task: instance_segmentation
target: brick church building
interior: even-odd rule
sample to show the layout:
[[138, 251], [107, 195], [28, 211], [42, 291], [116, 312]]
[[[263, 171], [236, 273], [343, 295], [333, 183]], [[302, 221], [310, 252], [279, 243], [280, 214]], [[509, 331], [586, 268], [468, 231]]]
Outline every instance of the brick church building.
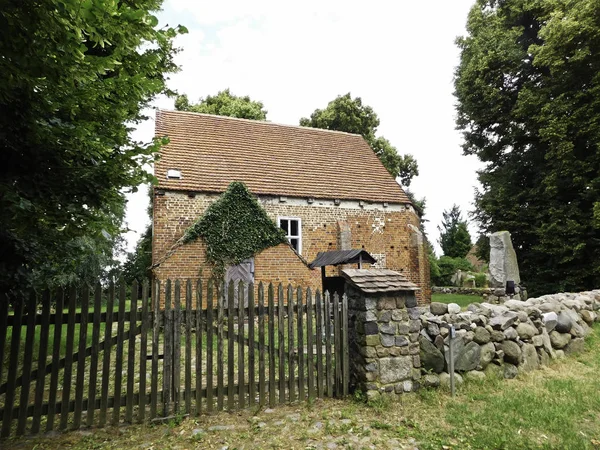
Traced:
[[[373, 266], [398, 271], [420, 288], [416, 295], [420, 303], [430, 302], [429, 269], [424, 239], [419, 227], [419, 217], [402, 188], [387, 171], [364, 139], [359, 135], [341, 132], [195, 113], [160, 110], [156, 119], [156, 137], [169, 137], [169, 143], [163, 148], [153, 171], [159, 183], [154, 187], [153, 222], [153, 275], [160, 280], [206, 277], [211, 275], [205, 256], [205, 245], [202, 239], [182, 245], [180, 240], [184, 233], [225, 190], [232, 181], [242, 181], [274, 222], [284, 230], [289, 242], [262, 251], [240, 269], [250, 282], [280, 282], [316, 289], [322, 287], [322, 270], [309, 267], [319, 253], [337, 250], [364, 250], [378, 261]], [[338, 275], [341, 266], [326, 266], [326, 276]]]

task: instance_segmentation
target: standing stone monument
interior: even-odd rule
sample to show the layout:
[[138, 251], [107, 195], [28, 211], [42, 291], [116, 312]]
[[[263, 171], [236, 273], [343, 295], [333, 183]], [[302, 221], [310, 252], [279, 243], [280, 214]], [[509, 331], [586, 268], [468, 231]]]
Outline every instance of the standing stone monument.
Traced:
[[500, 231], [490, 235], [490, 260], [489, 264], [490, 286], [496, 288], [505, 288], [507, 280], [514, 280], [515, 286], [520, 284], [520, 277], [517, 259], [512, 243], [509, 231]]

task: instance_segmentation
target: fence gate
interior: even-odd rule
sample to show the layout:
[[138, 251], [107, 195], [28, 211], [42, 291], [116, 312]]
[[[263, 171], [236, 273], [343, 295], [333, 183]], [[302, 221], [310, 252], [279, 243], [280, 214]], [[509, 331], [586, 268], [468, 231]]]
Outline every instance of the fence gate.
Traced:
[[230, 283], [226, 285], [178, 280], [154, 285], [152, 297], [146, 282], [140, 288], [135, 282], [130, 289], [123, 283], [48, 292], [11, 305], [4, 300], [0, 306], [0, 437], [111, 424], [140, 422], [180, 414], [200, 414], [301, 401], [317, 397], [342, 397], [347, 395], [349, 377], [347, 303], [346, 297], [283, 286]]

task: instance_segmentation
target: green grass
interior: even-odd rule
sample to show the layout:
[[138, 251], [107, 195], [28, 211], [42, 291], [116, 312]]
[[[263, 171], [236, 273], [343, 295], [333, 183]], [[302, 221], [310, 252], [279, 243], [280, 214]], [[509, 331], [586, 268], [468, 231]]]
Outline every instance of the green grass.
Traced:
[[[397, 402], [379, 402], [370, 406], [352, 399], [316, 401], [298, 405], [280, 406], [268, 411], [254, 409], [234, 414], [225, 413], [191, 418], [169, 425], [132, 425], [128, 427], [93, 429], [85, 435], [75, 432], [6, 441], [7, 448], [33, 449], [37, 450], [59, 448], [85, 449], [100, 448], [112, 449], [148, 447], [159, 448], [281, 448], [298, 449], [323, 447], [332, 441], [342, 448], [384, 448], [455, 449], [600, 449], [600, 398], [597, 375], [600, 371], [600, 323], [586, 341], [586, 352], [554, 362], [547, 368], [520, 375], [512, 380], [489, 378], [481, 382], [468, 382], [460, 386], [454, 399], [446, 390], [421, 389], [418, 393], [405, 395]], [[225, 431], [211, 431], [211, 425], [234, 425], [233, 429]], [[194, 435], [193, 430], [201, 430]]]
[[482, 297], [474, 295], [455, 294], [451, 294], [433, 293], [432, 296], [432, 302], [451, 303], [455, 303], [464, 308], [470, 304], [476, 302], [481, 302], [483, 301]]

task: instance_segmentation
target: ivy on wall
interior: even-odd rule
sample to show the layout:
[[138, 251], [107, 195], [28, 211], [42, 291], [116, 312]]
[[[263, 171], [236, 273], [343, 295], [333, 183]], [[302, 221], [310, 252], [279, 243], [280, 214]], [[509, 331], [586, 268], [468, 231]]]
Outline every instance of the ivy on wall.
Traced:
[[211, 204], [197, 222], [188, 228], [183, 237], [183, 244], [188, 243], [202, 237], [207, 245], [206, 256], [208, 263], [212, 265], [214, 275], [221, 275], [224, 271], [225, 267], [238, 264], [267, 248], [287, 242], [286, 234], [272, 221], [256, 199], [242, 182], [232, 182], [218, 200]]

